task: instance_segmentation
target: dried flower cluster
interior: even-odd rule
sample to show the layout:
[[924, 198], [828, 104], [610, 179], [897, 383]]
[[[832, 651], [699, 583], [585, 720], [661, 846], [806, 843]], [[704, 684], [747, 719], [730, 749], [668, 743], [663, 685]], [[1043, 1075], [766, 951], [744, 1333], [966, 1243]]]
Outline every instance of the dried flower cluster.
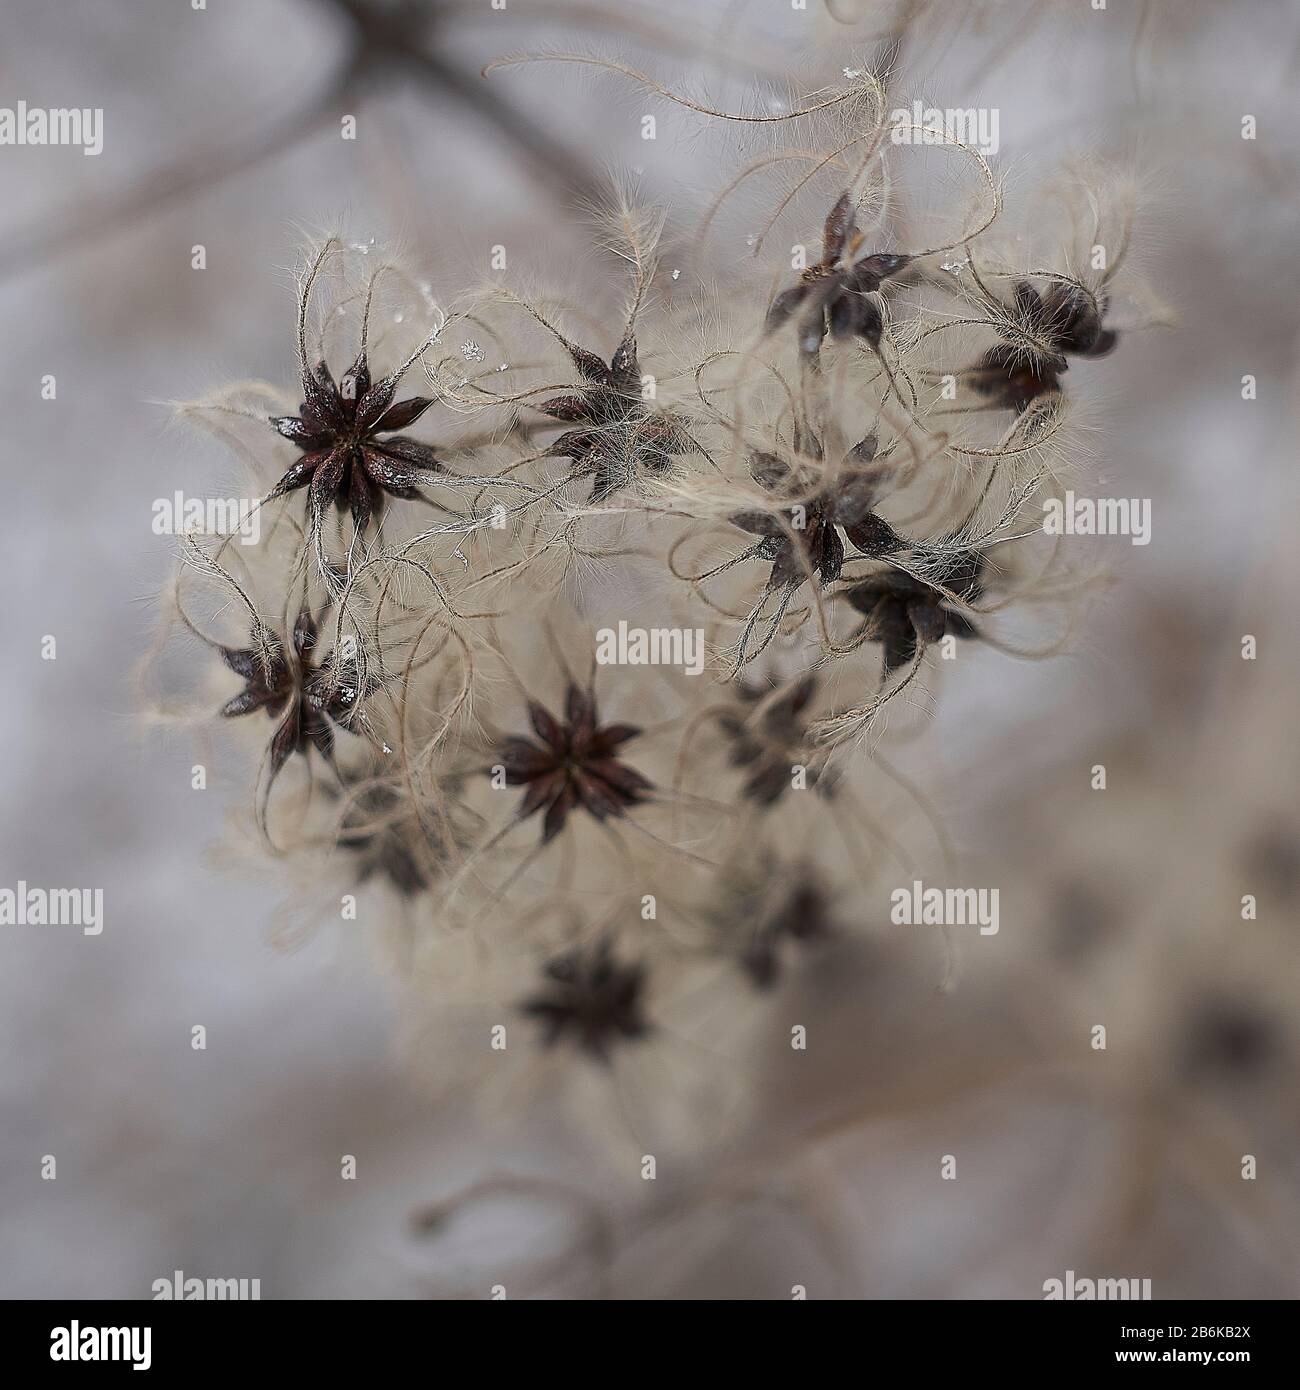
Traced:
[[[336, 239], [314, 250], [299, 280], [295, 390], [242, 386], [189, 409], [238, 445], [257, 480], [261, 539], [184, 537], [174, 605], [196, 663], [226, 682], [209, 701], [261, 749], [255, 825], [274, 855], [328, 866], [346, 901], [363, 884], [361, 924], [402, 919], [405, 967], [436, 1010], [474, 1015], [488, 1065], [491, 1027], [504, 1025], [510, 1055], [586, 1056], [605, 1062], [678, 1036], [663, 1018], [699, 990], [746, 999], [844, 938], [886, 929], [889, 886], [912, 863], [872, 812], [900, 789], [882, 754], [919, 692], [980, 647], [1028, 657], [1015, 625], [1075, 599], [1085, 583], [1074, 554], [1041, 530], [1042, 505], [1083, 468], [1070, 405], [1088, 381], [1073, 364], [1104, 355], [1148, 321], [1126, 269], [1134, 207], [1117, 181], [1076, 169], [1053, 190], [1007, 194], [979, 152], [960, 142], [890, 143], [883, 88], [867, 73], [770, 123], [772, 145], [738, 166], [710, 207], [659, 214], [611, 193], [602, 243], [613, 271], [589, 270], [578, 295], [524, 293], [508, 273], [458, 295]], [[645, 648], [598, 664], [599, 635], [624, 625]], [[726, 115], [694, 106], [691, 117], [727, 133]], [[692, 673], [688, 652], [698, 639], [704, 674]]]

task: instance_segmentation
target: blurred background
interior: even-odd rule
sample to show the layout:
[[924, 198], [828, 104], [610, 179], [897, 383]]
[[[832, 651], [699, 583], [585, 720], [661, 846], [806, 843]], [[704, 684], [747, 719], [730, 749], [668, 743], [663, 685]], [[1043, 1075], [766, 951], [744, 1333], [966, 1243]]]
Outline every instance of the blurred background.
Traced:
[[[264, 1297], [510, 1296], [787, 1297], [798, 1282], [814, 1297], [1037, 1298], [1050, 1277], [1150, 1277], [1156, 1297], [1297, 1297], [1300, 1247], [1300, 847], [1295, 438], [1299, 12], [1284, 3], [888, 3], [619, 3], [333, 0], [5, 0], [0, 105], [103, 107], [104, 151], [0, 146], [0, 343], [5, 493], [0, 881], [103, 886], [106, 930], [0, 927], [0, 1292], [9, 1297], [145, 1297], [160, 1276], [259, 1277]], [[644, 100], [609, 80], [528, 68], [481, 80], [488, 58], [538, 48], [602, 51], [727, 105], [791, 72], [805, 91], [839, 80], [844, 66], [888, 62], [900, 102], [1000, 109], [998, 168], [1013, 189], [1081, 150], [1123, 158], [1143, 172], [1140, 268], [1180, 320], [1070, 374], [1090, 398], [1098, 492], [1153, 499], [1152, 544], [1108, 543], [1113, 582], [1062, 658], [1029, 666], [982, 653], [939, 703], [932, 736], [911, 760], [980, 882], [1003, 884], [1003, 928], [947, 998], [880, 951], [798, 981], [829, 1060], [810, 1086], [785, 1057], [739, 1059], [762, 1076], [753, 1133], [733, 1151], [629, 1187], [566, 1125], [506, 1126], [463, 1100], [430, 1100], [398, 1053], [393, 996], [365, 944], [334, 927], [285, 952], [272, 939], [285, 884], [213, 861], [240, 779], [191, 790], [192, 741], [141, 736], [130, 671], [146, 649], [172, 546], [150, 531], [154, 498], [216, 492], [234, 469], [217, 444], [170, 426], [170, 405], [243, 378], [292, 381], [293, 262], [304, 235], [337, 225], [415, 253], [441, 294], [483, 271], [492, 244], [511, 244], [524, 282], [586, 245], [571, 203], [625, 166], [668, 208], [718, 184], [707, 153], [675, 117], [654, 144], [639, 139]], [[411, 1216], [468, 1189], [455, 1218], [422, 1233]], [[340, 1155], [357, 1155], [358, 1181], [340, 1182]]]

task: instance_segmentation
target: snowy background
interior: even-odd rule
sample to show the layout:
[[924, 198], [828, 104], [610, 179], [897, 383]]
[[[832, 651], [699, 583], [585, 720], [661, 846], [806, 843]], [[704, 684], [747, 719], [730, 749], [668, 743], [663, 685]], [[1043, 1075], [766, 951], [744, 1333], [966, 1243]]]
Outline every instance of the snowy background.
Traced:
[[[861, 2], [855, 25], [774, 3], [552, 5], [530, 0], [404, 6], [404, 32], [423, 14], [435, 68], [396, 66], [378, 50], [342, 99], [329, 90], [352, 44], [348, 7], [314, 0], [5, 1], [0, 105], [104, 107], [104, 152], [0, 147], [0, 457], [3, 461], [0, 882], [103, 886], [107, 927], [96, 939], [67, 928], [0, 928], [0, 1295], [141, 1298], [167, 1274], [261, 1278], [264, 1297], [478, 1295], [550, 1251], [528, 1293], [788, 1297], [793, 1264], [813, 1295], [1031, 1297], [1063, 1271], [1154, 1278], [1158, 1296], [1295, 1296], [1300, 1169], [1295, 1107], [1300, 880], [1296, 783], [1296, 219], [1299, 14], [1279, 4], [978, 4], [959, 23], [928, 4], [898, 58], [900, 91], [945, 105], [1001, 109], [1000, 169], [1015, 179], [1079, 148], [1133, 157], [1150, 178], [1142, 269], [1181, 316], [1178, 329], [1127, 339], [1107, 361], [1071, 371], [1105, 407], [1095, 443], [1101, 475], [1121, 494], [1153, 498], [1156, 538], [1148, 548], [1115, 547], [1116, 582], [1063, 659], [1030, 667], [980, 655], [959, 709], [940, 705], [926, 773], [976, 861], [1035, 904], [1032, 929], [1000, 937], [998, 960], [954, 997], [895, 1012], [870, 992], [818, 999], [830, 1037], [875, 1009], [869, 1039], [841, 1057], [835, 1082], [856, 1120], [782, 1158], [836, 1215], [840, 1254], [830, 1258], [805, 1212], [717, 1197], [712, 1174], [686, 1174], [652, 1207], [626, 1187], [608, 1194], [618, 1253], [599, 1278], [557, 1212], [523, 1200], [489, 1203], [436, 1241], [411, 1235], [411, 1211], [487, 1173], [572, 1174], [584, 1151], [564, 1132], [510, 1137], [462, 1105], [432, 1105], [397, 1057], [390, 993], [362, 944], [325, 930], [294, 953], [271, 945], [277, 885], [214, 865], [237, 779], [190, 790], [191, 741], [141, 735], [130, 672], [146, 646], [170, 550], [150, 529], [152, 500], [231, 476], [219, 446], [170, 426], [167, 405], [239, 378], [291, 381], [292, 263], [303, 233], [345, 218], [358, 235], [441, 248], [458, 268], [507, 238], [523, 247], [524, 277], [582, 236], [566, 215], [558, 164], [571, 152], [592, 171], [638, 162], [659, 198], [708, 185], [687, 137], [645, 150], [636, 102], [612, 101], [613, 84], [528, 70], [492, 79], [493, 109], [481, 106], [479, 68], [488, 57], [540, 44], [615, 52], [734, 100], [744, 74], [798, 51], [809, 89], [879, 51], [885, 7]], [[1133, 1035], [1085, 1082], [1057, 1065], [1059, 1035], [1104, 1017]], [[1094, 762], [1111, 770], [1104, 817], [1086, 783]], [[1258, 1153], [1262, 1180], [1247, 1189], [1232, 1166], [1243, 1152]], [[936, 1183], [939, 1154], [961, 1153], [959, 1182]], [[1243, 892], [1261, 896], [1258, 930], [1238, 920]], [[1241, 634], [1259, 636], [1261, 661], [1240, 662]], [[341, 1154], [358, 1155], [359, 1181], [339, 1181]], [[339, 140], [341, 113], [358, 114], [358, 141]], [[1242, 114], [1258, 116], [1259, 140], [1240, 140]], [[1245, 373], [1258, 378], [1258, 401], [1240, 400]]]

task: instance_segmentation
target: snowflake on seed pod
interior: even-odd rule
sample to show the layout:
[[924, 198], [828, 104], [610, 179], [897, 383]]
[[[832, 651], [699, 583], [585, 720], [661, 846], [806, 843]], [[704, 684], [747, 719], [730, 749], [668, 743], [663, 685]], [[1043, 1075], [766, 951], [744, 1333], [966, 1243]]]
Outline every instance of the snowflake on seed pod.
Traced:
[[621, 724], [599, 726], [594, 695], [574, 684], [568, 685], [565, 722], [561, 723], [536, 701], [528, 705], [531, 724], [541, 742], [519, 737], [508, 738], [498, 755], [508, 783], [528, 786], [515, 818], [522, 821], [545, 808], [542, 844], [549, 843], [563, 828], [572, 809], [583, 808], [597, 820], [623, 817], [627, 809], [645, 800], [653, 785], [643, 776], [617, 759], [615, 751], [640, 733], [640, 728]]
[[962, 638], [979, 638], [979, 630], [947, 595], [951, 594], [968, 603], [976, 602], [984, 591], [984, 556], [974, 551], [962, 551], [950, 558], [934, 580], [938, 587], [901, 571], [890, 570], [850, 585], [842, 592], [851, 605], [866, 617], [857, 633], [867, 635], [867, 640], [882, 643], [885, 675], [911, 662], [925, 647], [949, 634]]
[[644, 475], [662, 476], [671, 469], [673, 457], [693, 450], [696, 445], [668, 412], [649, 409], [642, 395], [642, 377], [634, 335], [626, 335], [607, 366], [597, 354], [566, 341], [567, 348], [586, 386], [581, 391], [548, 399], [535, 408], [558, 421], [580, 425], [559, 436], [545, 452], [548, 457], [569, 458], [581, 473], [594, 475], [590, 502], [600, 503]]
[[319, 516], [330, 503], [350, 510], [358, 533], [364, 533], [372, 516], [380, 514], [386, 495], [406, 499], [419, 498], [418, 485], [429, 472], [445, 472], [431, 447], [407, 436], [391, 434], [414, 423], [433, 402], [419, 395], [394, 403], [402, 372], [372, 382], [365, 349], [337, 383], [325, 362], [302, 372], [303, 400], [297, 415], [270, 418], [271, 425], [304, 452], [270, 492], [268, 501], [309, 485], [312, 514]]
[[768, 311], [765, 328], [770, 334], [798, 314], [799, 349], [808, 356], [817, 353], [828, 330], [835, 340], [859, 336], [875, 348], [879, 343], [884, 324], [879, 306], [867, 296], [878, 290], [882, 281], [908, 266], [912, 258], [901, 254], [872, 254], [854, 263], [853, 259], [865, 239], [856, 225], [856, 211], [849, 192], [839, 198], [825, 221], [822, 259], [802, 272], [800, 282], [778, 294]]
[[974, 390], [1021, 415], [1038, 397], [1061, 390], [1060, 375], [1068, 369], [1068, 356], [1098, 358], [1109, 354], [1119, 341], [1117, 332], [1102, 326], [1107, 304], [1104, 294], [1094, 295], [1077, 283], [1056, 281], [1041, 295], [1028, 281], [1020, 280], [1015, 285], [1013, 305], [1005, 310], [1013, 325], [998, 331], [1006, 341], [988, 350], [969, 375]]
[[641, 1010], [646, 976], [642, 965], [623, 965], [614, 958], [608, 939], [603, 938], [592, 946], [575, 948], [552, 959], [544, 966], [545, 986], [518, 1005], [522, 1012], [543, 1022], [542, 1046], [549, 1047], [566, 1038], [598, 1060], [607, 1063], [611, 1046], [621, 1040], [634, 1040], [645, 1036], [651, 1029]]
[[218, 648], [226, 665], [246, 682], [245, 688], [222, 707], [222, 717], [238, 717], [264, 708], [270, 718], [285, 714], [271, 740], [267, 790], [294, 751], [306, 755], [312, 746], [329, 762], [333, 761], [335, 725], [351, 732], [360, 691], [354, 668], [338, 665], [331, 659], [318, 664], [313, 660], [318, 636], [317, 622], [305, 606], [294, 624], [291, 648], [275, 641], [266, 660], [255, 644], [249, 649]]
[[769, 588], [801, 585], [811, 569], [824, 585], [839, 578], [846, 553], [837, 527], [862, 554], [877, 558], [905, 547], [907, 543], [872, 509], [880, 493], [884, 472], [878, 467], [868, 467], [876, 456], [877, 440], [870, 435], [851, 450], [841, 478], [829, 488], [816, 490], [810, 470], [793, 467], [775, 454], [758, 451], [750, 456], [750, 474], [768, 492], [791, 505], [789, 522], [767, 511], [739, 512], [729, 518], [735, 526], [764, 538], [749, 553], [756, 558], [773, 561]]

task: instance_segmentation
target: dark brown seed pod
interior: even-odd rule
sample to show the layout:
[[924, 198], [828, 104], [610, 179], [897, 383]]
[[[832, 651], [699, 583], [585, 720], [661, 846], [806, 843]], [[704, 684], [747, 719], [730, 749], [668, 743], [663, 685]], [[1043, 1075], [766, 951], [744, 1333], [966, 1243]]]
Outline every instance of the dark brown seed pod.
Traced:
[[541, 1021], [543, 1026], [542, 1043], [546, 1048], [566, 1040], [601, 1062], [607, 1062], [613, 1045], [642, 1038], [651, 1030], [642, 1010], [646, 977], [641, 965], [623, 965], [614, 957], [609, 940], [604, 938], [589, 947], [577, 947], [554, 958], [545, 965], [543, 987], [519, 1003], [520, 1011]]
[[824, 224], [822, 259], [803, 272], [799, 283], [779, 293], [768, 310], [764, 330], [771, 334], [799, 314], [799, 346], [806, 355], [816, 354], [828, 330], [834, 339], [861, 338], [874, 348], [878, 347], [883, 330], [881, 307], [866, 296], [878, 291], [883, 281], [910, 265], [911, 258], [902, 254], [872, 254], [855, 263], [852, 259], [863, 239], [856, 225], [856, 215], [851, 196], [846, 192], [835, 202]]
[[730, 762], [747, 771], [741, 794], [763, 808], [775, 805], [792, 786], [792, 770], [797, 763], [805, 768], [807, 785], [829, 796], [834, 788], [832, 779], [823, 777], [824, 767], [815, 761], [806, 742], [807, 712], [819, 686], [816, 676], [806, 676], [765, 709], [755, 721], [749, 711], [768, 695], [761, 687], [742, 685], [738, 688], [739, 708], [722, 713], [718, 724], [730, 742]]
[[801, 525], [786, 524], [774, 513], [763, 511], [735, 513], [729, 518], [734, 525], [763, 538], [754, 557], [773, 562], [769, 588], [801, 584], [811, 569], [825, 586], [840, 577], [846, 552], [839, 531], [863, 554], [879, 557], [909, 544], [872, 510], [879, 495], [884, 473], [865, 467], [875, 458], [876, 440], [870, 435], [849, 452], [852, 466], [832, 488], [809, 494], [808, 479], [778, 456], [760, 451], [750, 456], [750, 474], [767, 491], [799, 508]]
[[643, 476], [664, 476], [672, 467], [673, 458], [694, 449], [692, 441], [671, 414], [649, 408], [642, 395], [642, 376], [635, 337], [628, 333], [607, 365], [594, 353], [573, 343], [566, 345], [586, 388], [541, 402], [535, 408], [554, 419], [582, 426], [559, 436], [546, 451], [548, 456], [570, 458], [581, 472], [593, 475], [591, 502], [600, 503]]
[[400, 377], [389, 376], [373, 384], [364, 350], [336, 385], [325, 361], [302, 377], [303, 400], [297, 416], [269, 417], [272, 426], [304, 452], [268, 495], [272, 499], [309, 486], [311, 507], [318, 516], [331, 502], [341, 510], [350, 509], [358, 533], [366, 530], [372, 516], [379, 514], [386, 496], [415, 499], [424, 474], [445, 472], [430, 446], [394, 432], [411, 426], [433, 404], [431, 398], [413, 397], [393, 403]]
[[1102, 326], [1106, 303], [1104, 295], [1094, 296], [1078, 284], [1054, 281], [1042, 295], [1027, 280], [1019, 280], [1014, 288], [1012, 305], [1004, 307], [1012, 325], [999, 330], [1005, 341], [988, 350], [967, 375], [974, 390], [1021, 415], [1040, 397], [1061, 390], [1060, 376], [1068, 369], [1068, 357], [1098, 358], [1107, 355], [1118, 343], [1118, 333]]
[[529, 704], [530, 719], [537, 739], [513, 737], [505, 741], [498, 755], [508, 783], [528, 787], [516, 817], [521, 821], [544, 809], [543, 845], [562, 831], [571, 811], [581, 807], [598, 820], [623, 817], [627, 810], [647, 798], [653, 784], [614, 756], [620, 747], [641, 733], [635, 726], [618, 724], [599, 726], [594, 695], [571, 684], [567, 692], [565, 722], [559, 721], [537, 702]]
[[305, 606], [295, 622], [290, 646], [275, 644], [268, 666], [255, 649], [218, 648], [226, 665], [245, 680], [245, 689], [228, 701], [220, 712], [225, 717], [238, 717], [264, 708], [271, 718], [284, 715], [271, 740], [267, 790], [294, 751], [305, 755], [312, 746], [329, 762], [333, 762], [335, 726], [353, 732], [350, 726], [360, 693], [357, 676], [350, 663], [316, 662], [317, 622]]
[[952, 556], [936, 579], [943, 590], [902, 571], [889, 570], [848, 586], [843, 592], [850, 604], [866, 617], [859, 631], [883, 646], [885, 674], [912, 661], [925, 647], [949, 634], [964, 639], [978, 638], [979, 630], [944, 593], [943, 589], [971, 603], [983, 593], [983, 556], [969, 550]]

